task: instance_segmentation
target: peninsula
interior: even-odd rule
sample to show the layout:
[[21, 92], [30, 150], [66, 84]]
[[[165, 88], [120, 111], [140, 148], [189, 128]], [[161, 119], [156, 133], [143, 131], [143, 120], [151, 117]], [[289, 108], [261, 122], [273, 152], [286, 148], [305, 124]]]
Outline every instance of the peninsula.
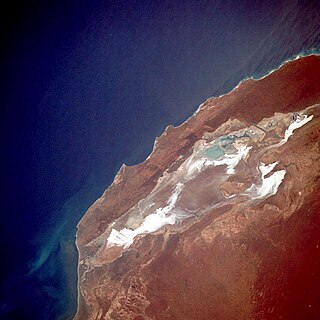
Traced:
[[315, 319], [320, 317], [320, 76], [320, 56], [311, 55], [288, 62], [260, 80], [247, 79], [228, 94], [206, 100], [191, 118], [178, 127], [168, 126], [162, 135], [156, 139], [153, 151], [143, 163], [129, 167], [123, 164], [111, 185], [89, 209], [79, 223], [76, 242], [79, 253], [78, 270], [78, 309], [74, 319], [100, 319], [129, 320], [158, 319], [182, 320], [231, 319]]

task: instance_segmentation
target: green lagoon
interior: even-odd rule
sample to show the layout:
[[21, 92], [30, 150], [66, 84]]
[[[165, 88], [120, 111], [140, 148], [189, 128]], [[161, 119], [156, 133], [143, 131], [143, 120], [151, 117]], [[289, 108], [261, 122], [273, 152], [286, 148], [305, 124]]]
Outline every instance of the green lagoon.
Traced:
[[224, 155], [224, 151], [220, 146], [216, 145], [214, 145], [206, 150], [206, 157], [210, 160], [216, 160], [223, 156]]

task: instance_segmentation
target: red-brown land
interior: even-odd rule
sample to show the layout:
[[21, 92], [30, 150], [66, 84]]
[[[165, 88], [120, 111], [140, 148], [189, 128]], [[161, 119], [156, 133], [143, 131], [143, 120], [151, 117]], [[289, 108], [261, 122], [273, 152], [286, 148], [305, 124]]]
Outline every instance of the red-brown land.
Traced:
[[184, 320], [231, 319], [320, 319], [320, 81], [320, 56], [312, 55], [291, 61], [260, 80], [246, 80], [228, 94], [205, 101], [191, 118], [177, 128], [169, 126], [156, 141], [153, 152], [143, 163], [130, 167], [122, 166], [113, 183], [90, 208], [78, 224], [77, 245], [79, 253], [78, 278], [78, 309], [75, 319], [160, 319]]

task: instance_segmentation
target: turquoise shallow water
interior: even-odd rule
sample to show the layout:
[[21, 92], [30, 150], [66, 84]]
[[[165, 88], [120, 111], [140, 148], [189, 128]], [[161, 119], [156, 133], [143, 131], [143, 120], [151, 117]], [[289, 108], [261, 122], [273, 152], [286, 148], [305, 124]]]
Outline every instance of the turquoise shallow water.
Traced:
[[[290, 57], [303, 51], [311, 53], [310, 48], [320, 48], [320, 2], [280, 1], [239, 2], [159, 1], [72, 1], [54, 2], [38, 1], [39, 5], [17, 14], [22, 20], [14, 21], [14, 29], [8, 37], [9, 41], [3, 44], [1, 82], [4, 115], [1, 129], [3, 134], [4, 186], [2, 193], [4, 206], [0, 224], [3, 262], [1, 266], [0, 319], [70, 319], [76, 308], [76, 289], [77, 255], [74, 245], [76, 225], [88, 208], [111, 182], [122, 163], [131, 164], [143, 161], [151, 151], [155, 137], [160, 135], [168, 124], [180, 125], [207, 98], [225, 93], [233, 88], [245, 77], [260, 76]], [[208, 157], [217, 158], [223, 154], [222, 149], [216, 147], [208, 151]]]
[[206, 150], [206, 155], [209, 160], [216, 160], [223, 156], [224, 154], [224, 152], [222, 148], [217, 145], [214, 145]]

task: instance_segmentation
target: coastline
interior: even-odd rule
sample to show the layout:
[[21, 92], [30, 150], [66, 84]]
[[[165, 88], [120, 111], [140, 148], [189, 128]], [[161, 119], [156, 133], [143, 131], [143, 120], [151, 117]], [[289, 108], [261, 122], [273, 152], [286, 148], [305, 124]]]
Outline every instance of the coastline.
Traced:
[[[319, 56], [320, 54], [317, 50], [316, 52], [306, 53], [308, 54], [300, 53], [284, 61], [277, 67], [269, 71], [260, 77], [259, 78], [251, 77], [247, 77], [240, 81], [233, 89], [228, 92], [217, 97], [211, 97], [205, 100], [205, 102], [201, 103], [192, 115], [189, 117], [178, 126], [168, 125], [160, 136], [156, 137], [155, 140], [152, 151], [145, 160], [138, 164], [142, 164], [149, 159], [150, 159], [156, 150], [158, 145], [158, 140], [166, 135], [169, 129], [172, 128], [172, 129], [181, 127], [197, 116], [202, 109], [206, 104], [209, 101], [215, 100], [225, 96], [227, 96], [236, 91], [243, 85], [248, 81], [258, 81], [262, 80], [276, 71], [277, 71], [286, 65], [294, 61], [306, 58], [312, 56]], [[78, 246], [78, 229], [79, 225], [86, 214], [86, 212], [77, 224], [76, 228], [75, 245], [78, 253], [77, 270], [77, 305], [76, 312], [73, 318], [75, 319], [78, 315], [79, 310], [80, 292], [79, 286], [80, 282], [79, 278], [80, 268], [79, 270], [81, 260], [79, 247]], [[115, 175], [113, 182], [108, 186], [101, 196], [92, 204], [88, 210], [103, 198], [104, 194], [109, 190], [125, 170], [126, 170], [127, 166], [123, 164]], [[130, 168], [138, 165], [137, 163]]]

